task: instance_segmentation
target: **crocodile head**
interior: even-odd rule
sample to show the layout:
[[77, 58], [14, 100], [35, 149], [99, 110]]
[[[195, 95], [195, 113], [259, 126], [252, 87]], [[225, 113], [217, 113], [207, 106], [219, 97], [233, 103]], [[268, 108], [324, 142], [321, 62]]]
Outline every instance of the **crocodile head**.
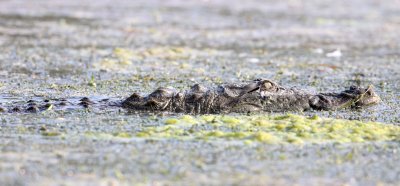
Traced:
[[342, 95], [351, 97], [352, 98], [351, 104], [350, 106], [354, 108], [358, 108], [372, 105], [377, 104], [380, 102], [381, 102], [381, 98], [376, 94], [372, 85], [371, 85], [366, 88], [362, 88], [355, 86], [351, 86], [350, 89], [346, 90], [343, 93], [342, 91]]
[[319, 110], [330, 110], [346, 108], [359, 108], [368, 106], [376, 104], [382, 101], [380, 98], [375, 92], [372, 85], [371, 85], [366, 88], [356, 87], [358, 86], [352, 86], [348, 89], [337, 94], [335, 93], [323, 93], [313, 96], [310, 100], [310, 104], [312, 108]]

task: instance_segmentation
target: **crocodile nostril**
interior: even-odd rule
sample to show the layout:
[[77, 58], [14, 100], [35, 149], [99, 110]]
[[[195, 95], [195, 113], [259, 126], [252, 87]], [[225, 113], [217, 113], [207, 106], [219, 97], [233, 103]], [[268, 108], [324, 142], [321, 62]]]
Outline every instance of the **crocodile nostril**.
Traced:
[[19, 107], [15, 107], [10, 110], [13, 112], [21, 112], [21, 109]]
[[27, 103], [34, 103], [36, 101], [32, 100], [28, 100]]
[[36, 106], [30, 106], [32, 107], [28, 107], [26, 110], [27, 112], [36, 113], [40, 111], [38, 107]]
[[84, 97], [78, 101], [85, 102], [91, 102], [91, 100], [89, 98], [85, 97]]
[[86, 108], [88, 108], [91, 103], [86, 101], [82, 101], [78, 104], [81, 105]]
[[80, 100], [79, 106], [80, 105], [81, 105], [86, 108], [87, 108], [91, 105], [95, 103], [89, 99], [90, 98], [85, 97], [81, 99]]
[[38, 105], [34, 102], [30, 102], [29, 101], [28, 106], [35, 106]]
[[58, 104], [58, 105], [62, 106], [66, 106], [68, 104], [64, 101], [63, 101]]

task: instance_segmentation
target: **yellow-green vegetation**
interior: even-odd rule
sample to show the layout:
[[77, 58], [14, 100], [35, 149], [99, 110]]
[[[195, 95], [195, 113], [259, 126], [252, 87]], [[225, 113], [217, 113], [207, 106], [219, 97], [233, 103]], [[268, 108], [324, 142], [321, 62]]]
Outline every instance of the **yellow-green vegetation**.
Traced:
[[41, 132], [42, 137], [43, 136], [47, 136], [49, 137], [58, 136], [62, 134], [56, 131], [43, 131], [45, 132]]
[[108, 140], [118, 138], [132, 138], [132, 135], [126, 132], [121, 132], [111, 133], [94, 132], [85, 132], [84, 135], [85, 136], [89, 138], [97, 139]]
[[123, 68], [132, 64], [132, 61], [135, 57], [135, 55], [131, 50], [127, 49], [119, 48], [115, 48], [117, 49], [114, 49], [111, 56], [107, 58], [105, 58], [97, 64], [95, 64], [95, 66], [101, 69], [116, 70]]
[[97, 85], [94, 77], [92, 74], [90, 81], [88, 83], [89, 86], [96, 87]]
[[180, 117], [168, 118], [164, 119], [164, 125], [158, 126], [145, 127], [140, 131], [132, 135], [136, 137], [158, 139], [169, 139], [169, 138], [186, 140], [187, 139], [216, 140], [240, 140], [247, 144], [255, 142], [259, 142], [271, 144], [278, 144], [291, 143], [295, 144], [310, 143], [323, 143], [336, 142], [340, 143], [355, 142], [378, 141], [400, 141], [400, 126], [393, 125], [374, 122], [366, 122], [350, 120], [323, 118], [316, 116], [309, 117], [297, 115], [288, 114], [276, 116], [266, 115], [242, 116], [233, 116], [211, 115], [195, 116], [184, 115]]
[[[136, 49], [116, 48], [112, 51], [112, 53], [102, 59], [97, 63], [94, 64], [95, 68], [106, 70], [116, 70], [121, 71], [126, 70], [127, 67], [136, 68], [133, 64], [134, 61], [143, 61], [147, 59], [160, 59], [168, 61], [170, 65], [177, 66], [182, 69], [188, 69], [192, 67], [187, 63], [180, 63], [176, 61], [183, 60], [188, 60], [188, 59], [203, 55], [208, 55], [216, 53], [216, 51], [209, 49], [199, 50], [187, 47], [153, 47], [151, 48], [140, 48]], [[196, 71], [201, 70], [202, 69], [196, 69]]]

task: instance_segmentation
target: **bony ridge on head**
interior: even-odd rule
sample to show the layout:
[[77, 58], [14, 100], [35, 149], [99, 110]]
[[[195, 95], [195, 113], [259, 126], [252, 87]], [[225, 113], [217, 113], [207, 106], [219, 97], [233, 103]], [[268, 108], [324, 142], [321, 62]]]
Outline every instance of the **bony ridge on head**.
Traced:
[[381, 102], [381, 98], [377, 95], [373, 89], [374, 89], [373, 85], [369, 85], [365, 90], [365, 91], [360, 93], [353, 102], [352, 106], [358, 107], [371, 105], [375, 104], [379, 104], [377, 103]]

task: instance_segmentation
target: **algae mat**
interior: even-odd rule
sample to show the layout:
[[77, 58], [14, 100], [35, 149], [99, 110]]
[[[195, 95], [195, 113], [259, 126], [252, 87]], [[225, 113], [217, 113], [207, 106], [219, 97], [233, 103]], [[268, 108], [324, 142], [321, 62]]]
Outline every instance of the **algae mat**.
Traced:
[[[83, 135], [90, 138], [108, 140], [123, 138], [127, 139], [138, 138], [158, 140], [203, 140], [212, 142], [219, 141], [230, 141], [237, 142], [241, 141], [245, 144], [249, 145], [256, 142], [279, 145], [280, 144], [296, 144], [300, 145], [305, 144], [342, 143], [383, 142], [400, 142], [400, 126], [387, 124], [376, 122], [364, 122], [352, 120], [321, 118], [315, 115], [311, 117], [307, 117], [299, 115], [287, 114], [289, 115], [268, 115], [234, 116], [206, 115], [194, 117], [186, 114], [176, 118], [163, 118], [164, 125], [143, 127], [139, 130], [134, 132], [127, 132], [121, 131], [113, 133], [105, 133], [87, 132]], [[51, 132], [43, 132], [42, 135], [47, 136], [57, 136], [63, 133]], [[160, 120], [160, 117], [153, 117], [154, 120]]]
[[336, 142], [340, 143], [351, 142], [378, 141], [400, 141], [400, 127], [398, 126], [371, 122], [367, 123], [358, 121], [341, 120], [324, 118], [319, 118], [318, 116], [308, 117], [296, 115], [268, 116], [239, 116], [235, 117], [231, 116], [207, 115], [194, 118], [187, 115], [177, 118], [170, 118], [165, 120], [166, 126], [160, 127], [147, 127], [142, 131], [135, 135], [140, 137], [159, 138], [197, 139], [214, 140], [222, 139], [235, 140], [244, 140], [245, 143], [260, 142], [271, 144], [292, 143], [296, 144], [309, 143], [332, 143]]

